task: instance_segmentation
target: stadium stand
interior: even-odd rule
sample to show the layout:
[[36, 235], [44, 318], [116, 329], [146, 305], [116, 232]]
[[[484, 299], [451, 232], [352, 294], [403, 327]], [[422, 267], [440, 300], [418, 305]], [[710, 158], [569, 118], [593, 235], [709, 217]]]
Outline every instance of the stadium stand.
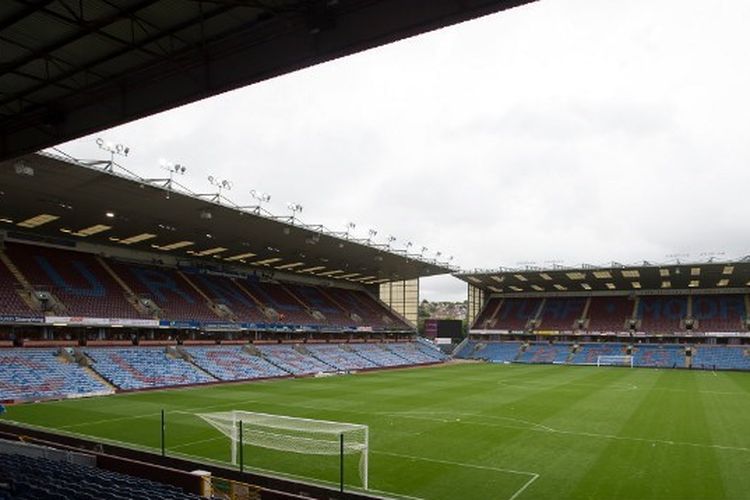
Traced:
[[439, 361], [443, 361], [448, 359], [448, 356], [437, 346], [431, 342], [427, 340], [422, 337], [418, 337], [414, 344], [415, 348], [419, 350], [423, 353], [432, 358]]
[[685, 367], [685, 347], [681, 345], [659, 345], [639, 344], [633, 348], [633, 362], [634, 366], [649, 367]]
[[243, 380], [278, 377], [289, 375], [285, 371], [259, 356], [248, 353], [240, 346], [217, 346], [213, 347], [194, 346], [184, 348], [198, 367], [220, 380], [228, 381], [233, 380]]
[[74, 316], [84, 316], [100, 318], [138, 318], [141, 314], [128, 302], [124, 291], [106, 271], [93, 255], [79, 252], [11, 243], [7, 243], [5, 252], [19, 270], [26, 278], [34, 290], [50, 292], [65, 305], [64, 314]]
[[744, 370], [750, 370], [750, 358], [746, 346], [714, 346], [702, 345], [693, 348], [693, 356], [692, 365], [694, 368], [713, 369]]
[[176, 487], [114, 472], [108, 471], [91, 466], [14, 453], [0, 453], [0, 499], [47, 500], [116, 500], [141, 499], [186, 500], [202, 498], [196, 495], [188, 494]]
[[[7, 242], [5, 255], [10, 265], [16, 268], [31, 290], [48, 292], [53, 295], [44, 312], [49, 315], [112, 319], [159, 319], [194, 327], [200, 324], [282, 324], [290, 326], [343, 329], [368, 328], [375, 330], [414, 330], [411, 326], [372, 296], [364, 291], [341, 288], [327, 288], [298, 284], [260, 281], [255, 278], [231, 277], [216, 273], [211, 274], [192, 268], [176, 269], [102, 257], [77, 251]], [[41, 312], [34, 312], [18, 292], [26, 287], [0, 259], [0, 315], [40, 316]]]
[[588, 312], [588, 323], [587, 330], [591, 331], [600, 332], [615, 331], [615, 332], [628, 330], [626, 324], [628, 320], [632, 318], [634, 305], [632, 300], [627, 297], [591, 297]]
[[371, 368], [376, 368], [378, 365], [349, 350], [345, 346], [341, 346], [334, 344], [312, 344], [306, 346], [307, 350], [315, 357], [321, 361], [333, 367], [337, 370], [343, 371], [364, 369]]
[[353, 351], [379, 366], [384, 367], [389, 367], [402, 366], [410, 364], [407, 360], [391, 351], [376, 344], [352, 344], [351, 347]]
[[569, 363], [574, 364], [596, 364], [598, 356], [625, 355], [625, 345], [620, 343], [598, 343], [596, 344], [581, 344], [578, 348], [575, 354]]
[[570, 344], [553, 344], [543, 343], [535, 344], [529, 345], [525, 351], [518, 357], [517, 362], [526, 363], [553, 363], [558, 364], [565, 363], [570, 353]]
[[168, 268], [147, 266], [115, 261], [110, 261], [109, 265], [116, 273], [139, 297], [151, 299], [162, 311], [161, 318], [178, 321], [203, 321], [214, 322], [222, 319], [207, 305], [207, 300], [198, 294], [178, 271]]
[[264, 282], [262, 283], [256, 280], [239, 280], [242, 286], [250, 292], [255, 298], [266, 306], [271, 308], [278, 314], [279, 318], [278, 322], [282, 323], [300, 325], [312, 325], [321, 323], [311, 313], [309, 307], [299, 301], [296, 296], [292, 295], [280, 284]]
[[57, 356], [55, 349], [7, 349], [0, 351], [0, 401], [19, 401], [69, 397], [102, 394], [112, 392], [109, 388], [94, 378], [83, 368], [74, 363], [65, 362]]
[[384, 344], [384, 347], [405, 360], [410, 364], [421, 364], [434, 363], [440, 361], [440, 360], [421, 350], [413, 343], [393, 343], [391, 344]]
[[25, 303], [17, 291], [22, 290], [22, 286], [6, 266], [4, 262], [0, 261], [0, 315], [19, 315], [28, 316], [33, 313], [32, 309]]
[[329, 296], [330, 296], [350, 312], [355, 314], [360, 317], [364, 326], [369, 326], [375, 329], [387, 329], [391, 328], [404, 329], [410, 328], [403, 320], [393, 313], [385, 306], [380, 302], [365, 292], [354, 290], [334, 288], [325, 289]]
[[521, 342], [468, 342], [462, 351], [455, 356], [457, 357], [471, 359], [480, 359], [493, 362], [509, 362], [514, 360], [519, 353], [521, 346]]
[[543, 330], [571, 330], [575, 329], [577, 320], [581, 319], [583, 314], [587, 299], [583, 298], [549, 298], [545, 302], [539, 318], [540, 322], [537, 328]]
[[86, 348], [85, 353], [93, 362], [92, 367], [96, 372], [118, 388], [125, 390], [139, 389], [204, 383], [215, 381], [216, 379], [182, 359], [178, 359], [167, 354], [163, 348], [141, 348]]
[[697, 326], [693, 329], [707, 332], [733, 332], [746, 331], [745, 320], [747, 315], [744, 296], [737, 294], [731, 295], [698, 295], [692, 297], [692, 318], [697, 321]]
[[495, 314], [503, 299], [495, 298], [490, 298], [474, 322], [474, 328], [479, 329], [491, 329], [496, 325]]
[[316, 358], [309, 354], [303, 353], [301, 346], [286, 344], [274, 344], [272, 345], [262, 345], [258, 347], [264, 358], [283, 370], [294, 375], [305, 375], [317, 373], [334, 371], [333, 367]]
[[322, 322], [329, 325], [346, 326], [355, 326], [355, 322], [336, 302], [320, 289], [316, 287], [301, 285], [286, 285], [287, 291], [295, 296], [307, 305], [309, 309], [314, 310], [322, 314], [325, 318]]
[[676, 332], [682, 329], [682, 320], [687, 316], [687, 297], [683, 296], [644, 296], [640, 298], [638, 308], [638, 317], [640, 320], [640, 330], [652, 333], [671, 333]]
[[527, 299], [511, 298], [503, 301], [502, 305], [496, 315], [496, 328], [505, 330], [522, 331], [526, 329], [529, 320], [535, 318], [540, 306], [541, 299], [535, 298]]
[[193, 283], [200, 288], [209, 299], [216, 304], [224, 304], [234, 315], [234, 320], [241, 322], [254, 323], [262, 323], [268, 321], [268, 319], [258, 305], [254, 302], [250, 296], [246, 293], [230, 278], [218, 275], [198, 274], [187, 274]]

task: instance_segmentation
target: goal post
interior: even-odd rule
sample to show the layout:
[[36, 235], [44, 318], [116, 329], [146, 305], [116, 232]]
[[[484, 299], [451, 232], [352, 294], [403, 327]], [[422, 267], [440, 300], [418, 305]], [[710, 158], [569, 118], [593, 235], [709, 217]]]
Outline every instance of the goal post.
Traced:
[[359, 455], [359, 477], [365, 490], [368, 488], [368, 471], [369, 429], [367, 425], [310, 419], [254, 412], [234, 410], [225, 412], [201, 413], [196, 415], [230, 439], [232, 463], [236, 465], [238, 461], [240, 443], [248, 445], [280, 451], [311, 455], [332, 455], [339, 456], [343, 462], [344, 455]]
[[606, 366], [627, 366], [632, 368], [634, 366], [633, 359], [634, 357], [631, 355], [601, 355], [597, 357], [597, 367]]

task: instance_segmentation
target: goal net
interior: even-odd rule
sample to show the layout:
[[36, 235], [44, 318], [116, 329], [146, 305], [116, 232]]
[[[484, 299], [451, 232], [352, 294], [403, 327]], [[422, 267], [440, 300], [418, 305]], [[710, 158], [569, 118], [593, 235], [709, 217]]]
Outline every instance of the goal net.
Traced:
[[238, 464], [239, 444], [248, 445], [280, 451], [311, 455], [352, 455], [359, 454], [359, 477], [364, 488], [368, 488], [368, 462], [369, 428], [365, 425], [309, 419], [237, 410], [224, 412], [196, 414], [231, 440], [231, 459], [233, 464]]
[[602, 355], [597, 357], [597, 366], [626, 366], [633, 367], [633, 355]]

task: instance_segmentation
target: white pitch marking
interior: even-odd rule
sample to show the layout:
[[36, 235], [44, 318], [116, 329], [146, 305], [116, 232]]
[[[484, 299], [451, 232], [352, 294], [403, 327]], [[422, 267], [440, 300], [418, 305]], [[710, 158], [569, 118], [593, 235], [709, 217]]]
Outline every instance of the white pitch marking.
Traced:
[[531, 478], [510, 496], [508, 500], [514, 500], [526, 490], [534, 481], [541, 476], [537, 473], [496, 467], [446, 460], [429, 458], [392, 452], [372, 451], [372, 453], [409, 459], [429, 462], [475, 469], [486, 470], [494, 472], [507, 473], [527, 476]]

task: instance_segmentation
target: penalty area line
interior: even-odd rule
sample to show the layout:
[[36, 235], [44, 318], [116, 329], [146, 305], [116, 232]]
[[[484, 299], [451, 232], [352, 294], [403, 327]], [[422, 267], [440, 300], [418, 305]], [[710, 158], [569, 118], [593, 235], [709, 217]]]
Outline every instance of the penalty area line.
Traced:
[[530, 485], [540, 477], [540, 474], [528, 471], [522, 471], [511, 469], [490, 466], [438, 459], [434, 459], [423, 457], [392, 452], [388, 452], [371, 450], [370, 453], [409, 459], [461, 467], [483, 470], [501, 473], [508, 473], [518, 475], [522, 475], [530, 478], [507, 499], [514, 500], [520, 496]]

